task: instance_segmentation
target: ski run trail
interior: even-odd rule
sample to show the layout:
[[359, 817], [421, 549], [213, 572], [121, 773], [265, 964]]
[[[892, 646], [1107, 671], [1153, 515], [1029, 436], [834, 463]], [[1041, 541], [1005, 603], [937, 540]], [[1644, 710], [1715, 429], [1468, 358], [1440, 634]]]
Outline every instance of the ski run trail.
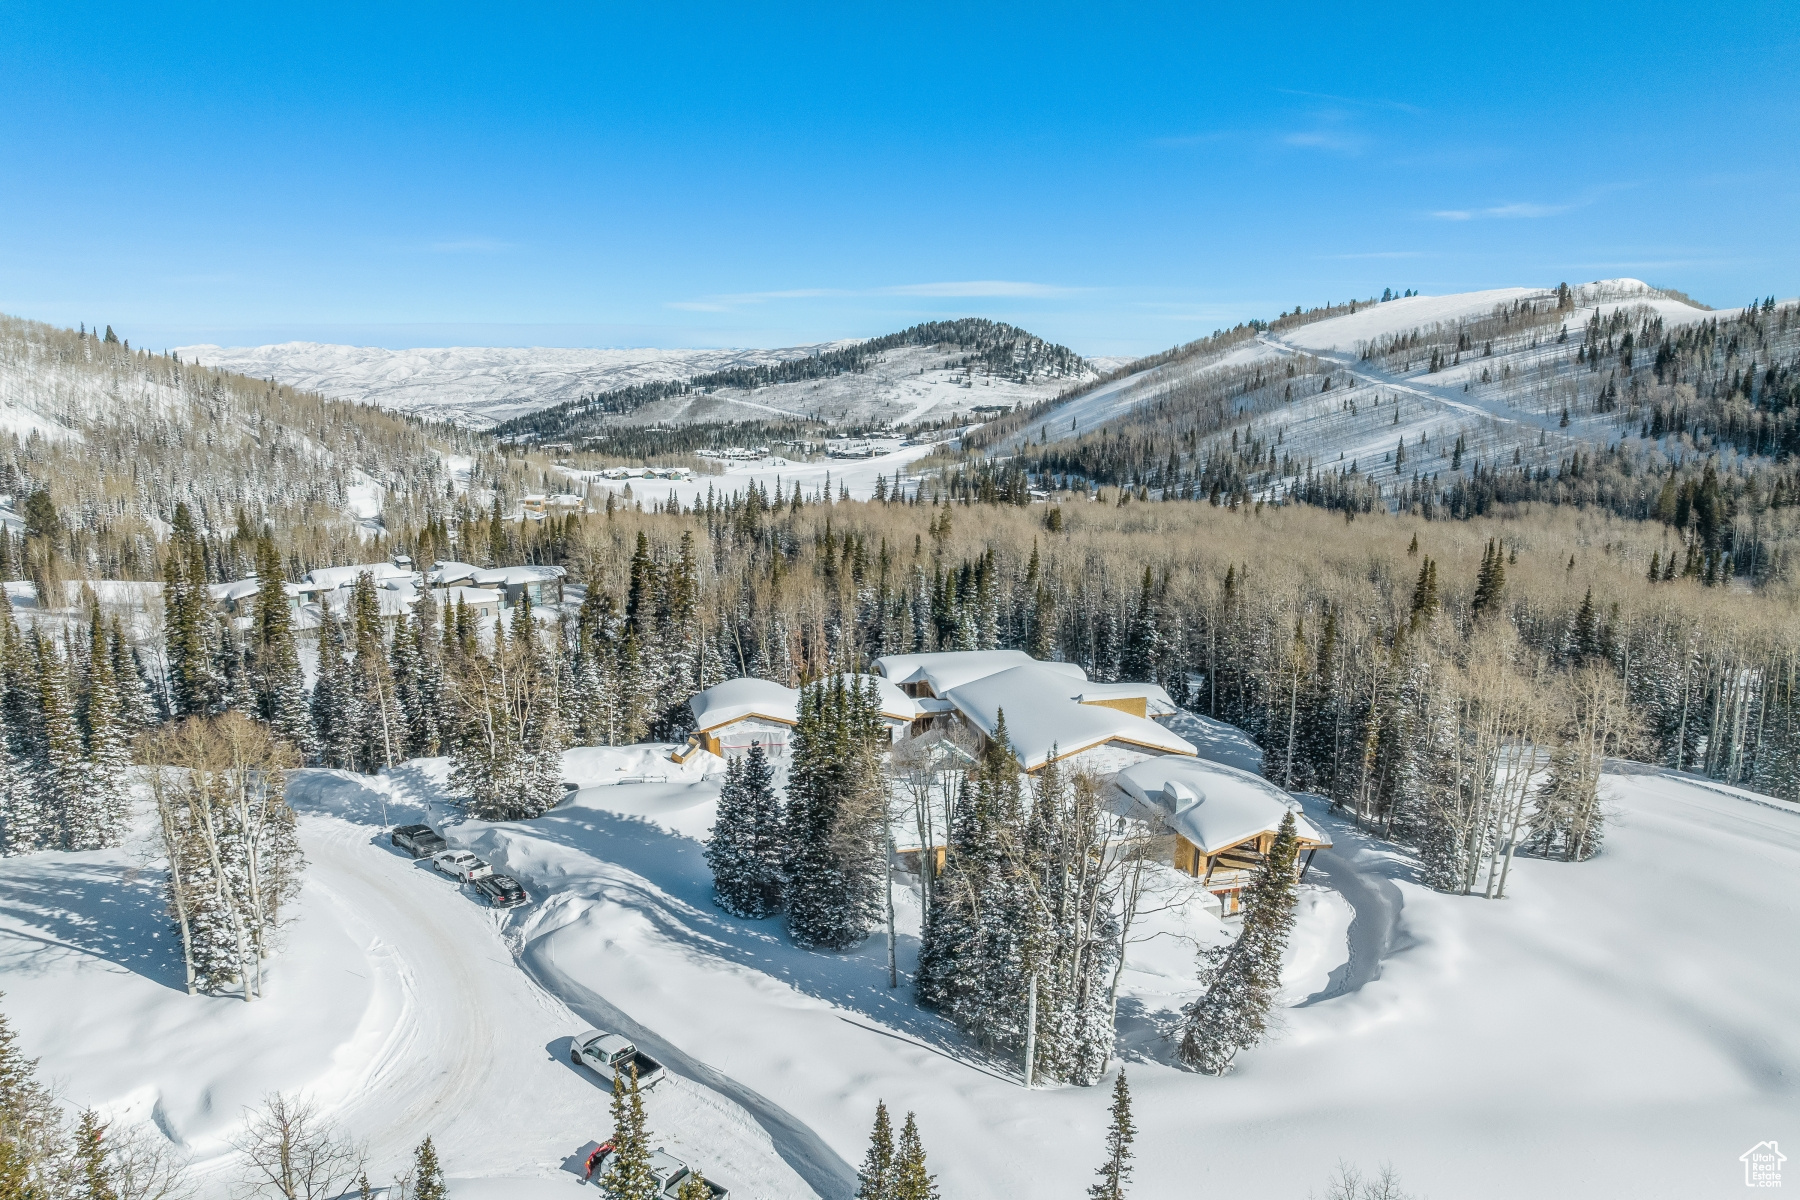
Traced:
[[[654, 1140], [747, 1200], [849, 1199], [877, 1099], [899, 1119], [913, 1110], [946, 1198], [1080, 1197], [1102, 1155], [1109, 1087], [1022, 1089], [1015, 1064], [991, 1059], [911, 1000], [905, 976], [917, 961], [917, 895], [897, 886], [901, 988], [888, 989], [882, 938], [843, 956], [797, 950], [775, 922], [741, 922], [712, 907], [700, 840], [711, 823], [718, 782], [647, 747], [572, 749], [564, 769], [579, 790], [536, 822], [484, 824], [444, 803], [444, 760], [416, 760], [379, 777], [302, 770], [289, 783], [310, 865], [296, 916], [258, 1002], [184, 995], [144, 824], [121, 851], [0, 860], [0, 990], [22, 1046], [69, 1101], [164, 1135], [194, 1156], [200, 1200], [230, 1197], [242, 1168], [229, 1143], [246, 1110], [272, 1091], [302, 1092], [367, 1144], [376, 1184], [400, 1169], [426, 1133], [440, 1149], [455, 1200], [576, 1196], [584, 1152], [610, 1131], [605, 1086], [567, 1061], [571, 1035], [591, 1026], [624, 1032], [670, 1069], [647, 1099]], [[1158, 876], [1129, 950], [1119, 1009], [1119, 1057], [1131, 1077], [1138, 1128], [1135, 1197], [1317, 1195], [1341, 1159], [1369, 1170], [1391, 1160], [1409, 1191], [1441, 1200], [1498, 1200], [1528, 1195], [1690, 1198], [1738, 1194], [1742, 1153], [1762, 1140], [1799, 1139], [1800, 1031], [1792, 1020], [1800, 932], [1800, 806], [1641, 766], [1617, 764], [1605, 778], [1610, 824], [1603, 853], [1586, 864], [1516, 861], [1504, 902], [1441, 895], [1413, 884], [1410, 859], [1302, 797], [1337, 844], [1317, 858], [1302, 890], [1275, 1036], [1219, 1079], [1179, 1070], [1167, 1032], [1195, 991], [1194, 950], [1229, 935], [1172, 871]], [[387, 845], [386, 828], [420, 819], [526, 882], [533, 903], [503, 914]], [[1195, 722], [1207, 754], [1254, 766], [1254, 750], [1230, 727]]]

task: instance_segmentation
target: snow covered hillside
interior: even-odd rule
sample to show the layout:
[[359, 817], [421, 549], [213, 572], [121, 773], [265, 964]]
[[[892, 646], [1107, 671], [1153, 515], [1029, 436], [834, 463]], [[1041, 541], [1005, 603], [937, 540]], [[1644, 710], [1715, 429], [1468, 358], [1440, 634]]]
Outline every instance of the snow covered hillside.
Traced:
[[[455, 1198], [574, 1196], [578, 1155], [606, 1132], [605, 1092], [567, 1062], [568, 1037], [591, 1024], [623, 1031], [672, 1069], [648, 1100], [656, 1138], [746, 1199], [849, 1196], [876, 1100], [914, 1112], [946, 1196], [1078, 1196], [1102, 1154], [1107, 1088], [1022, 1090], [1013, 1064], [991, 1060], [887, 982], [879, 939], [846, 956], [797, 951], [777, 923], [736, 920], [713, 907], [700, 842], [711, 822], [718, 781], [641, 748], [570, 750], [564, 772], [582, 788], [539, 821], [495, 825], [465, 819], [441, 802], [444, 762], [424, 759], [378, 778], [308, 770], [291, 783], [312, 871], [266, 999], [258, 1004], [183, 996], [153, 874], [133, 850], [0, 861], [0, 989], [23, 1046], [73, 1101], [151, 1124], [200, 1158], [204, 1196], [226, 1196], [235, 1168], [224, 1143], [242, 1108], [273, 1088], [307, 1089], [369, 1143], [383, 1172], [429, 1131], [441, 1148]], [[1792, 1125], [1800, 1049], [1790, 1012], [1800, 897], [1800, 809], [1665, 773], [1606, 776], [1613, 821], [1602, 855], [1586, 864], [1518, 861], [1504, 903], [1445, 896], [1410, 883], [1410, 864], [1309, 803], [1337, 844], [1313, 864], [1287, 963], [1282, 1033], [1221, 1079], [1178, 1070], [1163, 1025], [1194, 993], [1194, 950], [1225, 935], [1172, 871], [1157, 881], [1160, 903], [1130, 951], [1121, 1007], [1121, 1052], [1137, 1102], [1136, 1195], [1308, 1196], [1339, 1163], [1393, 1162], [1411, 1192], [1470, 1200], [1544, 1194], [1645, 1198], [1737, 1194], [1741, 1152]], [[385, 844], [384, 825], [423, 818], [524, 881], [534, 902], [501, 918]], [[902, 971], [916, 960], [917, 896], [899, 890]], [[1207, 750], [1248, 762], [1241, 736], [1212, 728]]]
[[[736, 369], [773, 366], [860, 344], [853, 340], [790, 348], [705, 350], [514, 348], [381, 349], [298, 342], [252, 348], [182, 347], [179, 354], [208, 364], [426, 418], [451, 421], [469, 429], [486, 429], [507, 419], [592, 396], [648, 384], [680, 382]], [[1073, 374], [1033, 374], [1022, 380], [969, 364], [966, 349], [948, 345], [899, 345], [882, 351], [861, 369], [818, 379], [743, 386], [715, 386], [634, 406], [627, 419], [636, 422], [748, 421], [799, 416], [876, 425], [965, 416], [978, 407], [1036, 403], [1095, 375], [1085, 364]]]
[[210, 532], [241, 526], [250, 517], [304, 530], [321, 545], [346, 546], [381, 528], [384, 513], [405, 514], [417, 503], [439, 504], [455, 478], [456, 439], [375, 410], [327, 400], [315, 394], [133, 348], [125, 342], [0, 315], [0, 493], [16, 500], [44, 487], [67, 522], [91, 538], [85, 568], [106, 579], [156, 571], [152, 547], [167, 534], [177, 505], [185, 503], [199, 526]]
[[431, 420], [448, 420], [470, 429], [485, 429], [506, 418], [589, 394], [645, 383], [683, 380], [695, 374], [799, 359], [826, 347], [808, 346], [769, 350], [700, 350], [467, 347], [392, 349], [298, 342], [253, 347], [185, 346], [177, 351], [182, 357], [259, 378], [270, 378], [334, 398], [366, 403]]
[[[1323, 319], [1285, 316], [1274, 327], [1114, 379], [1042, 414], [991, 449], [1000, 454], [1042, 444], [1057, 458], [1057, 446], [1105, 430], [1148, 436], [1177, 416], [1195, 414], [1196, 428], [1221, 450], [1229, 433], [1231, 455], [1258, 455], [1247, 469], [1267, 491], [1298, 484], [1306, 470], [1358, 470], [1393, 495], [1416, 475], [1444, 484], [1475, 468], [1558, 472], [1574, 451], [1630, 443], [1634, 454], [1676, 456], [1693, 445], [1650, 425], [1648, 406], [1638, 402], [1656, 346], [1643, 341], [1633, 364], [1625, 334], [1671, 336], [1699, 322], [1736, 317], [1739, 310], [1711, 312], [1630, 278], [1573, 287], [1562, 306], [1554, 289], [1506, 288], [1444, 296], [1414, 296], [1338, 309]], [[1603, 331], [1590, 352], [1590, 325]], [[1204, 459], [1210, 446], [1200, 442], [1191, 453]]]

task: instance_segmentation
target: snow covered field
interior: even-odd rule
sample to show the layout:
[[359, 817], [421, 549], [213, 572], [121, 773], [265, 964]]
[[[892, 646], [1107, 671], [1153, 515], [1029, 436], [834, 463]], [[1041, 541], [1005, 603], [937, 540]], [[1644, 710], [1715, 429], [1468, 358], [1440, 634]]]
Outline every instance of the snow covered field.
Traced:
[[[224, 1196], [233, 1171], [223, 1142], [244, 1106], [274, 1088], [308, 1088], [370, 1144], [385, 1171], [428, 1131], [444, 1152], [455, 1197], [574, 1195], [570, 1157], [606, 1130], [605, 1092], [566, 1064], [567, 1037], [592, 1023], [622, 1028], [674, 1069], [649, 1102], [659, 1140], [747, 1197], [845, 1197], [876, 1100], [914, 1111], [947, 1197], [1080, 1196], [1101, 1153], [1106, 1088], [1022, 1090], [1013, 1064], [990, 1061], [887, 983], [880, 938], [843, 957], [795, 950], [775, 922], [738, 921], [713, 908], [699, 840], [711, 821], [717, 781], [644, 748], [571, 750], [565, 774], [582, 788], [541, 820], [497, 826], [463, 819], [441, 801], [442, 760], [418, 761], [378, 779], [309, 770], [291, 784], [312, 871], [263, 1003], [185, 997], [150, 872], [133, 850], [0, 861], [0, 988], [23, 1045], [74, 1101], [152, 1122], [203, 1160], [207, 1196]], [[1177, 1070], [1162, 1028], [1193, 992], [1193, 947], [1225, 935], [1171, 871], [1156, 884], [1167, 905], [1136, 930], [1121, 1002], [1121, 1054], [1131, 1075], [1139, 1130], [1136, 1196], [1302, 1197], [1319, 1192], [1339, 1160], [1394, 1163], [1409, 1190], [1441, 1199], [1554, 1195], [1685, 1198], [1737, 1194], [1744, 1149], [1794, 1132], [1800, 1029], [1792, 1019], [1800, 909], [1800, 808], [1654, 772], [1606, 777], [1613, 822], [1601, 857], [1585, 864], [1518, 861], [1504, 902], [1442, 896], [1411, 884], [1408, 863], [1308, 802], [1337, 842], [1309, 873], [1286, 973], [1283, 1032], [1220, 1080]], [[500, 917], [386, 845], [381, 826], [423, 817], [525, 881], [534, 903]], [[916, 956], [917, 898], [900, 891], [901, 969]], [[1241, 764], [1245, 747], [1219, 726], [1204, 746]]]

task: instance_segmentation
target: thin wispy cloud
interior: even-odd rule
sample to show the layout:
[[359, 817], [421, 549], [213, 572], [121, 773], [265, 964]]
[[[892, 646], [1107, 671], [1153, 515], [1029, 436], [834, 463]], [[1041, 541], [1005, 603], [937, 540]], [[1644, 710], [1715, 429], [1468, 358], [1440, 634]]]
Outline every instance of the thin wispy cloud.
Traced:
[[694, 300], [666, 302], [665, 307], [684, 311], [707, 312], [727, 312], [743, 306], [795, 299], [896, 297], [969, 299], [974, 298], [1015, 298], [1042, 299], [1072, 296], [1092, 289], [1025, 281], [975, 280], [893, 285], [865, 289], [799, 288], [719, 295]]
[[1577, 204], [1547, 204], [1524, 202], [1506, 204], [1474, 209], [1453, 209], [1433, 211], [1430, 215], [1435, 219], [1453, 221], [1469, 221], [1483, 219], [1533, 219], [1559, 215], [1581, 206]]
[[429, 245], [430, 252], [442, 254], [484, 253], [496, 253], [513, 248], [511, 243], [489, 238], [466, 238], [434, 242]]
[[1606, 184], [1590, 187], [1574, 198], [1563, 203], [1512, 202], [1482, 207], [1437, 210], [1426, 214], [1433, 219], [1459, 222], [1489, 219], [1538, 219], [1555, 216], [1590, 206], [1612, 193], [1634, 188], [1638, 184], [1631, 182]]

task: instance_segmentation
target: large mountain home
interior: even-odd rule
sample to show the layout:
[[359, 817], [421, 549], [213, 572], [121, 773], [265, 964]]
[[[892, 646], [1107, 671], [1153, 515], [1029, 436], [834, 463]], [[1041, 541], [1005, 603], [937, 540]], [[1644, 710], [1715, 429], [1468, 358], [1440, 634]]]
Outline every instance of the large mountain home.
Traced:
[[1165, 757], [1137, 763], [1119, 772], [1112, 780], [1132, 814], [1173, 835], [1173, 866], [1198, 880], [1217, 898], [1222, 915], [1240, 912], [1243, 888], [1251, 881], [1273, 843], [1284, 815], [1294, 814], [1301, 875], [1319, 848], [1332, 846], [1331, 838], [1308, 821], [1286, 791], [1256, 775], [1209, 760]]

